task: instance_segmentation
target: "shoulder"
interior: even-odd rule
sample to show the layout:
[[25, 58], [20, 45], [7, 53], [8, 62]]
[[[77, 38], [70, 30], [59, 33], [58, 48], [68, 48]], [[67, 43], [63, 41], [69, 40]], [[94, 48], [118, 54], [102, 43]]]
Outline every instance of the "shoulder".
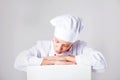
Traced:
[[99, 53], [100, 53], [100, 52], [89, 45], [88, 46], [87, 42], [78, 40], [73, 43], [73, 47], [75, 47], [79, 50], [83, 52], [81, 53], [88, 54], [92, 54], [95, 53], [93, 54]]
[[73, 44], [73, 46], [78, 46], [76, 47], [81, 48], [87, 46], [87, 42], [79, 40], [75, 41]]
[[44, 40], [40, 41], [36, 41], [36, 47], [39, 48], [46, 48], [46, 49], [50, 47], [52, 43], [52, 41], [50, 40]]
[[40, 44], [44, 45], [48, 45], [51, 44], [52, 41], [50, 40], [43, 40], [41, 41], [36, 41], [37, 46], [38, 45], [42, 45]]
[[87, 44], [87, 42], [79, 40], [78, 40], [74, 42], [73, 45], [79, 47], [79, 48], [83, 48], [85, 50], [89, 52], [92, 51], [96, 51], [96, 49]]

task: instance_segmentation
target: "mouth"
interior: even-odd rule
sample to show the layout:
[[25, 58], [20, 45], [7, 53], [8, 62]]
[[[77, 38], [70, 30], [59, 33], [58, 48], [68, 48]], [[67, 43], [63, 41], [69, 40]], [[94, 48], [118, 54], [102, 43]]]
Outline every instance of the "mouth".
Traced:
[[61, 54], [63, 52], [58, 51], [54, 51], [58, 54]]

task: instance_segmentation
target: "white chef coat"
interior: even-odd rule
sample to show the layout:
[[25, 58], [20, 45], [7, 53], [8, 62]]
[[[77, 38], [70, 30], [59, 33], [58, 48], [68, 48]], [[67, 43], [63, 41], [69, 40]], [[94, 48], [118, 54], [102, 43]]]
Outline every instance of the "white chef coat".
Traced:
[[[27, 71], [27, 66], [40, 66], [41, 63], [43, 59], [43, 57], [52, 56], [54, 56], [55, 52], [54, 51], [53, 45], [53, 41], [37, 41], [37, 44], [28, 50], [26, 50], [20, 53], [17, 57], [15, 63], [15, 65], [14, 65], [16, 69], [23, 71]], [[105, 70], [106, 66], [106, 62], [103, 56], [100, 52], [89, 47], [87, 45], [85, 42], [79, 40], [75, 42], [74, 42], [72, 46], [68, 52], [62, 53], [63, 55], [67, 55], [71, 54], [75, 55], [75, 57], [77, 65], [83, 64], [88, 65], [90, 65], [92, 67], [92, 71], [99, 72], [103, 72]]]

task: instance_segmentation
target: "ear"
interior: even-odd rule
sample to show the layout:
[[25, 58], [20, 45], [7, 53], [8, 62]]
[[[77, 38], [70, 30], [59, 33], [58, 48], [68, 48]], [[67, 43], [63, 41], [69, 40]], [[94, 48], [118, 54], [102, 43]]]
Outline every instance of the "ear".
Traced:
[[55, 40], [55, 36], [54, 38], [51, 40]]
[[51, 40], [55, 41], [55, 37]]

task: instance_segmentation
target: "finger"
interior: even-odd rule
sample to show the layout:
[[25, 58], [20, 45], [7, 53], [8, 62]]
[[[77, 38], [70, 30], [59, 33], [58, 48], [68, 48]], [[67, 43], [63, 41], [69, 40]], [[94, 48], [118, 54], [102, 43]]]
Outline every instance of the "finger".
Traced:
[[65, 65], [76, 65], [72, 62], [65, 62]]
[[65, 60], [67, 59], [63, 56], [51, 56], [44, 59], [50, 60], [54, 60], [59, 61], [62, 60], [60, 61]]
[[55, 65], [65, 65], [65, 62], [57, 61], [56, 60]]
[[53, 56], [47, 56], [49, 57], [44, 57], [44, 59], [50, 60], [54, 60], [56, 58]]
[[55, 65], [74, 65], [76, 64], [72, 62], [62, 61], [57, 61], [56, 60]]

